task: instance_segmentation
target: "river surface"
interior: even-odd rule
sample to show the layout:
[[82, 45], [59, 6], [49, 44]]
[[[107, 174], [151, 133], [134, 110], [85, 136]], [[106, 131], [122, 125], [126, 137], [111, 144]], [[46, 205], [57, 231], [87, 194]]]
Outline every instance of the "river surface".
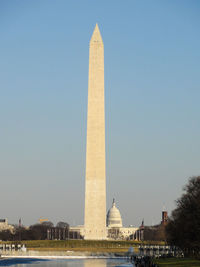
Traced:
[[53, 267], [126, 267], [133, 267], [134, 265], [127, 262], [126, 260], [122, 259], [56, 259], [50, 260], [46, 259], [16, 258], [12, 258], [8, 259], [0, 260], [0, 266], [7, 266], [28, 267], [48, 267], [46, 266]]

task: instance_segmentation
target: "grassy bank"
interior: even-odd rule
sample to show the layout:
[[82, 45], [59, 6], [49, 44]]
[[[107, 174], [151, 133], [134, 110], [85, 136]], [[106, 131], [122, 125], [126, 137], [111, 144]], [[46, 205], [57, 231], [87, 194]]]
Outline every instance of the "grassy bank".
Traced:
[[[100, 241], [80, 240], [32, 240], [28, 241], [21, 241], [28, 249], [41, 250], [64, 250], [79, 251], [110, 252], [126, 252], [130, 246], [136, 247], [136, 252], [139, 245], [152, 244], [152, 245], [157, 244], [162, 245], [163, 243], [153, 242], [149, 242], [127, 241]], [[17, 241], [13, 242], [6, 242], [9, 243], [21, 243]]]
[[159, 267], [170, 267], [174, 266], [179, 267], [195, 267], [200, 266], [200, 261], [198, 260], [183, 258], [171, 258], [167, 259], [159, 259], [155, 260], [155, 263], [159, 265]]

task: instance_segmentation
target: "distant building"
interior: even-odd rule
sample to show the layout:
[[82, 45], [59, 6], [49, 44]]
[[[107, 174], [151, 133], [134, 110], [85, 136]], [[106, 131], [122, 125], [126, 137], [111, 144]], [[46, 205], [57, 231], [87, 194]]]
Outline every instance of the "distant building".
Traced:
[[168, 214], [166, 210], [163, 210], [162, 213], [162, 219], [161, 223], [162, 225], [166, 225], [168, 221]]
[[145, 230], [144, 223], [144, 218], [143, 220], [140, 227], [136, 231], [134, 235], [134, 239], [136, 240], [143, 241], [144, 239], [144, 228]]
[[144, 226], [144, 220], [142, 223], [140, 227], [136, 232], [135, 234], [137, 239], [144, 241], [151, 241], [149, 240], [156, 241], [164, 241], [166, 240], [165, 227], [167, 225], [168, 219], [168, 214], [166, 210], [163, 210], [162, 213], [162, 219], [161, 223], [156, 225], [150, 226]]
[[[108, 210], [107, 215], [106, 224], [107, 240], [140, 240], [139, 237], [140, 237], [139, 232], [137, 236], [136, 234], [139, 229], [140, 228], [134, 227], [131, 225], [128, 227], [123, 227], [122, 218], [119, 210], [116, 206], [115, 200], [113, 199], [112, 207]], [[79, 225], [74, 227], [69, 227], [70, 231], [75, 232], [79, 234], [80, 238], [84, 238], [85, 233], [85, 229], [83, 225]]]
[[133, 239], [133, 240], [137, 239], [135, 234], [138, 229], [139, 228], [131, 226], [127, 227], [123, 227], [121, 215], [119, 210], [116, 206], [115, 200], [113, 199], [112, 207], [109, 210], [107, 214], [107, 239], [117, 239], [122, 240]]
[[9, 230], [10, 232], [14, 232], [14, 226], [13, 226], [9, 224], [8, 225], [8, 220], [6, 219], [0, 219], [0, 231], [4, 231]]
[[60, 240], [77, 239], [83, 239], [80, 233], [80, 229], [75, 227], [73, 229], [68, 226], [70, 225], [68, 225], [64, 227], [57, 227], [59, 226], [53, 227], [51, 227], [47, 229], [47, 239], [50, 240]]

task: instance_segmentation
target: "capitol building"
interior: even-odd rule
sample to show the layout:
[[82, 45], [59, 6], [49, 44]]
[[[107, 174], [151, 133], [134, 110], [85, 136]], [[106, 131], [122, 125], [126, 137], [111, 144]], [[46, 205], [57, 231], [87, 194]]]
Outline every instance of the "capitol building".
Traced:
[[107, 239], [121, 239], [119, 240], [126, 239], [136, 239], [135, 234], [137, 232], [138, 228], [131, 226], [127, 227], [123, 227], [122, 220], [122, 218], [119, 210], [116, 206], [115, 199], [113, 199], [112, 207], [108, 210], [106, 223], [107, 225]]
[[[122, 218], [119, 210], [116, 205], [115, 199], [113, 199], [112, 205], [110, 209], [109, 209], [107, 213], [106, 224], [106, 231], [107, 235], [106, 239], [109, 240], [138, 240], [139, 238], [138, 233], [139, 228], [135, 227], [134, 228], [131, 224], [129, 227], [123, 227]], [[80, 226], [70, 227], [70, 230], [73, 231], [78, 232], [84, 239], [85, 234], [85, 230], [83, 225], [78, 225]]]

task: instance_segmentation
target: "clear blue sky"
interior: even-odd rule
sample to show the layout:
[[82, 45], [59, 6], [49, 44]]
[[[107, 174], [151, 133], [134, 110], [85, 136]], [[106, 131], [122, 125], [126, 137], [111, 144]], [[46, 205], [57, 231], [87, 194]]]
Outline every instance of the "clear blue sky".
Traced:
[[7, 217], [11, 223], [17, 223], [20, 216], [24, 224], [34, 224], [41, 216], [56, 222], [62, 220], [74, 224], [83, 224], [85, 163], [87, 95], [89, 42], [96, 22], [98, 22], [104, 43], [105, 51], [106, 132], [107, 170], [107, 207], [109, 208], [114, 196], [120, 210], [125, 224], [139, 225], [144, 217], [146, 224], [158, 223], [161, 218], [161, 211], [164, 204], [169, 212], [175, 207], [174, 200], [180, 196], [183, 186], [191, 175], [200, 175], [200, 36], [200, 1], [170, 0], [166, 1], [120, 0], [99, 1], [45, 0], [38, 1], [16, 0], [0, 0], [0, 192], [0, 217]]

